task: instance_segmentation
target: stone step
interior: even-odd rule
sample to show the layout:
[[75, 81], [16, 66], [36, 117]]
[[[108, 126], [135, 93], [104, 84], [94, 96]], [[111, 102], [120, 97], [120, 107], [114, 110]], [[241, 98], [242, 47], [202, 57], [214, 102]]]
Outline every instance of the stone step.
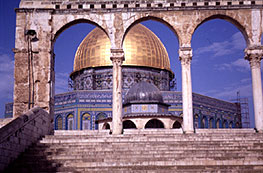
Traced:
[[70, 147], [64, 146], [66, 147], [57, 147], [51, 146], [53, 147], [49, 147], [45, 148], [46, 147], [39, 148], [35, 148], [28, 150], [28, 152], [32, 151], [41, 152], [50, 152], [63, 151], [74, 152], [72, 151], [81, 152], [79, 151], [88, 152], [107, 152], [112, 151], [117, 152], [115, 151], [121, 152], [119, 151], [127, 152], [131, 151], [144, 152], [144, 151], [155, 152], [157, 148], [161, 152], [167, 151], [174, 152], [187, 153], [191, 151], [192, 153], [197, 152], [214, 152], [212, 151], [220, 152], [218, 151], [227, 152], [241, 151], [244, 152], [260, 152], [262, 148], [262, 147], [255, 148], [253, 147], [245, 147], [247, 146], [241, 147], [230, 147], [226, 148], [222, 147], [216, 147], [210, 148], [212, 147], [207, 147], [201, 148], [196, 146], [191, 148], [189, 147], [169, 147], [165, 146], [161, 147], [131, 147], [115, 148], [111, 147], [103, 148], [98, 147], [98, 148], [93, 147], [87, 148], [89, 147], [83, 147], [81, 146], [76, 148]]
[[227, 157], [209, 157], [205, 158], [201, 157], [190, 158], [182, 157], [171, 157], [173, 158], [165, 157], [153, 157], [149, 159], [147, 158], [140, 158], [142, 157], [128, 159], [118, 158], [114, 158], [97, 158], [65, 159], [58, 159], [42, 158], [44, 159], [37, 158], [36, 160], [32, 159], [24, 159], [23, 162], [27, 161], [26, 162], [27, 165], [41, 165], [45, 163], [55, 163], [61, 165], [65, 167], [97, 167], [95, 166], [103, 167], [126, 166], [157, 166], [157, 165], [161, 166], [168, 165], [166, 166], [191, 165], [189, 166], [198, 165], [208, 166], [225, 165], [258, 165], [263, 166], [263, 157], [256, 158], [252, 157], [243, 158]]
[[[35, 158], [41, 159], [39, 158], [62, 159], [67, 159], [69, 160], [73, 158], [75, 159], [86, 158], [114, 158], [112, 159], [119, 158], [126, 159], [141, 158], [145, 159], [158, 158], [203, 158], [209, 158], [213, 159], [222, 157], [221, 158], [221, 160], [226, 159], [227, 157], [235, 159], [246, 158], [258, 158], [262, 159], [262, 152], [261, 154], [253, 153], [246, 154], [230, 153], [204, 153], [194, 154], [189, 157], [188, 155], [188, 157], [183, 153], [152, 153], [148, 155], [150, 156], [139, 156], [142, 155], [147, 155], [144, 153], [139, 154], [141, 153], [136, 154], [119, 152], [113, 153], [98, 153], [97, 155], [92, 153], [84, 152], [82, 155], [75, 153], [70, 154], [70, 153], [59, 154], [55, 153], [48, 153], [36, 155], [34, 155], [28, 154], [24, 155], [25, 160], [26, 158], [30, 159]], [[124, 156], [119, 156], [121, 154]], [[108, 154], [108, 156], [105, 155]]]
[[45, 138], [39, 143], [67, 143], [76, 142], [103, 143], [127, 143], [131, 142], [136, 143], [136, 142], [140, 143], [155, 142], [159, 143], [163, 142], [168, 143], [172, 142], [175, 143], [217, 143], [242, 143], [244, 142], [249, 143], [255, 143], [255, 142], [259, 143], [263, 143], [263, 139], [253, 139], [253, 140], [242, 138], [237, 138], [233, 140], [219, 139], [208, 139], [204, 138], [204, 140], [197, 139], [179, 140], [181, 139], [172, 138], [168, 138], [164, 139], [160, 138], [134, 138], [136, 139], [128, 138], [118, 138], [120, 139], [113, 138], [115, 139], [107, 138], [102, 138], [98, 139], [92, 138], [94, 139], [76, 138], [67, 138], [63, 139], [55, 138], [49, 139], [51, 138]]
[[[86, 167], [81, 168], [81, 167], [75, 168], [77, 167], [63, 167], [62, 165], [58, 165], [55, 167], [49, 166], [49, 167], [46, 166], [42, 169], [45, 171], [41, 171], [40, 167], [39, 167], [32, 165], [33, 166], [27, 168], [24, 164], [24, 172], [61, 172], [65, 173], [65, 172], [69, 173], [75, 172], [96, 173], [113, 173], [111, 172], [118, 173], [128, 172], [131, 173], [154, 173], [158, 172], [165, 173], [178, 172], [189, 173], [194, 172], [192, 173], [201, 172], [206, 173], [217, 172], [225, 172], [229, 173], [233, 172], [234, 173], [238, 172], [247, 173], [251, 173], [251, 170], [253, 170], [253, 173], [261, 173], [263, 169], [262, 168], [261, 166], [236, 165], [234, 166], [223, 165], [211, 166], [178, 166], [159, 166], [161, 165], [156, 166], [152, 165], [153, 166], [124, 166], [98, 167], [100, 166], [86, 168]], [[18, 169], [17, 171], [12, 171], [15, 172], [19, 172], [22, 170]], [[48, 168], [49, 168], [50, 171], [48, 171], [47, 167]]]
[[[54, 160], [56, 163], [62, 161], [62, 162], [66, 160], [83, 160], [87, 161], [89, 158], [91, 162], [112, 161], [117, 161], [122, 160], [122, 162], [132, 160], [146, 160], [150, 161], [157, 160], [179, 160], [177, 159], [184, 160], [188, 160], [191, 158], [190, 157], [186, 157], [185, 154], [154, 154], [150, 154], [147, 156], [142, 156], [142, 154], [131, 154], [115, 153], [111, 155], [106, 156], [101, 154], [95, 155], [89, 155], [71, 154], [66, 154], [61, 155], [57, 154], [45, 155], [40, 156], [34, 155], [36, 156], [30, 155], [24, 155], [24, 161], [32, 161], [33, 157], [39, 161], [48, 160]], [[191, 156], [192, 159], [199, 159], [220, 160], [236, 160], [245, 159], [250, 160], [254, 158], [256, 158], [259, 160], [263, 160], [263, 156], [258, 154], [249, 154], [245, 155], [236, 153], [218, 153], [210, 154], [202, 153], [204, 154], [195, 155]], [[120, 154], [124, 154], [121, 157]]]
[[243, 151], [238, 149], [234, 150], [225, 150], [215, 149], [213, 150], [208, 148], [204, 150], [127, 150], [122, 150], [118, 151], [114, 150], [103, 151], [99, 149], [96, 151], [97, 150], [92, 150], [86, 149], [84, 150], [78, 149], [70, 151], [64, 151], [66, 150], [60, 148], [58, 149], [49, 149], [49, 148], [45, 150], [35, 149], [31, 149], [25, 154], [30, 155], [41, 156], [45, 155], [49, 155], [53, 153], [57, 155], [69, 155], [67, 154], [74, 155], [105, 155], [106, 158], [106, 155], [110, 154], [110, 156], [115, 153], [120, 154], [140, 154], [144, 155], [145, 154], [149, 155], [168, 154], [176, 155], [177, 154], [185, 154], [186, 157], [190, 157], [189, 154], [193, 155], [198, 154], [226, 154], [231, 153], [235, 154], [236, 153], [240, 155], [250, 155], [248, 154], [257, 155], [262, 155], [263, 153], [262, 149], [245, 150]]
[[[202, 134], [206, 135], [211, 134], [224, 134], [233, 135], [250, 134], [255, 134], [255, 130], [251, 128], [247, 129], [243, 128], [245, 129], [196, 129], [195, 134]], [[133, 134], [131, 135], [138, 134], [140, 135], [145, 134], [155, 135], [166, 134], [181, 134], [183, 133], [182, 129], [124, 129], [123, 135], [124, 134]], [[111, 130], [98, 130], [100, 131], [92, 130], [55, 130], [54, 133], [55, 137], [57, 135], [109, 135], [110, 131]]]
[[193, 136], [195, 137], [190, 136], [186, 136], [182, 135], [176, 136], [173, 135], [169, 136], [137, 136], [131, 137], [127, 136], [117, 137], [110, 137], [112, 136], [107, 137], [103, 137], [97, 138], [99, 137], [81, 136], [76, 136], [73, 135], [69, 136], [47, 136], [43, 139], [48, 140], [59, 140], [78, 139], [84, 139], [96, 141], [96, 140], [103, 141], [129, 141], [133, 140], [134, 141], [139, 140], [144, 141], [148, 140], [155, 141], [200, 141], [237, 141], [244, 140], [249, 141], [247, 140], [263, 141], [263, 136], [258, 136], [255, 135], [250, 137], [248, 136], [237, 136], [233, 137], [221, 136], [212, 136], [207, 137], [203, 136]]
[[117, 172], [170, 172], [252, 172], [263, 172], [263, 134], [255, 133], [253, 129], [237, 129], [233, 130], [225, 129], [198, 129], [195, 134], [183, 134], [181, 129], [170, 130], [158, 129], [153, 129], [135, 130], [125, 129], [123, 135], [110, 135], [109, 130], [99, 131], [55, 131], [53, 136], [47, 136], [29, 149], [10, 167], [11, 172], [33, 172]]
[[83, 142], [132, 142], [148, 142], [146, 141], [153, 142], [199, 142], [197, 141], [204, 142], [245, 142], [243, 141], [250, 142], [262, 142], [263, 144], [263, 138], [259, 137], [255, 138], [256, 137], [251, 138], [245, 137], [236, 137], [231, 139], [223, 138], [224, 137], [218, 138], [207, 138], [203, 137], [199, 138], [185, 138], [182, 136], [177, 138], [173, 137], [157, 137], [159, 138], [140, 137], [128, 138], [130, 137], [114, 138], [97, 138], [77, 137], [71, 136], [73, 137], [63, 138], [54, 138], [46, 137], [40, 142], [42, 143], [46, 143], [65, 142], [78, 142], [76, 141]]
[[257, 152], [261, 152], [259, 151], [263, 148], [243, 147], [231, 147], [223, 148], [225, 147], [217, 148], [218, 147], [212, 148], [208, 148], [210, 147], [204, 148], [196, 148], [196, 146], [191, 148], [190, 147], [186, 147], [184, 148], [180, 147], [174, 148], [176, 147], [161, 147], [163, 148], [158, 147], [154, 147], [138, 148], [115, 148], [111, 147], [107, 148], [78, 148], [74, 149], [70, 147], [59, 148], [55, 148], [43, 150], [35, 150], [41, 152], [58, 152], [62, 151], [67, 152], [85, 152], [94, 151], [104, 153], [106, 153], [110, 151], [120, 152], [121, 151], [125, 152], [140, 151], [140, 152], [147, 151], [150, 153], [155, 153], [155, 150], [164, 151], [175, 151], [180, 150], [184, 152], [185, 151], [189, 150], [194, 151], [192, 150], [199, 151], [197, 150], [210, 151], [218, 150], [227, 151], [225, 152], [230, 151], [237, 150], [242, 151]]
[[96, 143], [92, 144], [88, 143], [54, 143], [53, 145], [50, 143], [42, 143], [36, 145], [40, 148], [62, 148], [67, 149], [65, 148], [82, 149], [86, 149], [99, 148], [107, 150], [110, 148], [119, 149], [124, 149], [128, 148], [133, 149], [137, 149], [137, 148], [141, 150], [154, 148], [154, 149], [158, 148], [165, 149], [165, 148], [170, 149], [183, 149], [181, 150], [188, 149], [202, 149], [209, 148], [213, 149], [217, 148], [222, 149], [228, 149], [228, 150], [232, 148], [235, 149], [243, 149], [241, 148], [250, 149], [254, 148], [252, 149], [262, 148], [263, 144], [261, 143], [252, 143], [224, 144], [204, 144], [206, 143], [200, 144], [195, 143], [181, 144], [170, 144], [165, 145], [159, 144], [154, 144], [150, 145], [149, 143], [145, 144], [129, 144], [125, 145], [125, 143], [117, 144], [119, 143], [103, 144], [97, 144], [96, 146]]

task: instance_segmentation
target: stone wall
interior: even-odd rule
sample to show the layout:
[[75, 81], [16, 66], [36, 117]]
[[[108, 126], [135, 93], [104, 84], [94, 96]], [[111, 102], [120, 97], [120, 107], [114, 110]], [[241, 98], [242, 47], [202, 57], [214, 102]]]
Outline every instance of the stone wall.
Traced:
[[10, 122], [1, 128], [0, 129], [0, 171], [7, 167], [13, 160], [17, 158], [19, 154], [23, 152], [30, 146], [38, 140], [45, 135], [52, 133], [52, 124], [50, 115], [46, 111], [39, 107], [35, 107], [26, 113]]

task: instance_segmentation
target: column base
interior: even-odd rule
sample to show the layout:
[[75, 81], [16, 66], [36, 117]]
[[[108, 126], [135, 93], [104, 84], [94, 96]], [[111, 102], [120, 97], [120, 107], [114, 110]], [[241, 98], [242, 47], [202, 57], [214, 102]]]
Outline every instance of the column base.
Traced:
[[122, 130], [117, 129], [119, 130], [112, 130], [112, 133], [110, 134], [115, 135], [119, 135], [123, 134], [123, 130], [121, 129]]
[[258, 133], [263, 133], [263, 129], [261, 130], [260, 130], [256, 128], [254, 128], [255, 132]]

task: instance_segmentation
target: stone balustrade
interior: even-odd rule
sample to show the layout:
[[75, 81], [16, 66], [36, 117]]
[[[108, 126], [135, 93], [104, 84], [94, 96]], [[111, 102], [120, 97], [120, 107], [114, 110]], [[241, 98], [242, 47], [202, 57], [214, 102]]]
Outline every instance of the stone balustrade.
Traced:
[[14, 119], [10, 122], [1, 128], [0, 129], [0, 171], [9, 165], [12, 161], [18, 157], [20, 153], [24, 152], [27, 148], [40, 139], [45, 135], [52, 133], [52, 127], [51, 118], [47, 112], [41, 108], [35, 107], [23, 115]]

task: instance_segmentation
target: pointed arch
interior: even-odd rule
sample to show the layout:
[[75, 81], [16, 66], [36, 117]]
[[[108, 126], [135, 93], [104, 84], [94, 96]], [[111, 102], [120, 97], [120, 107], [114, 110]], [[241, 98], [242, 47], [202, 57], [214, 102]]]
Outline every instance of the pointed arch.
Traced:
[[214, 118], [213, 117], [209, 119], [209, 128], [214, 128]]
[[66, 130], [74, 130], [74, 115], [72, 114], [68, 114], [66, 120]]
[[180, 40], [181, 40], [178, 34], [178, 33], [172, 25], [164, 19], [162, 18], [151, 15], [147, 15], [149, 16], [145, 16], [137, 19], [128, 24], [128, 25], [125, 29], [122, 39], [121, 44], [123, 47], [124, 40], [127, 34], [133, 26], [140, 23], [144, 21], [151, 20], [159, 22], [163, 24], [169, 28], [175, 35], [178, 41], [179, 46], [180, 44]]
[[223, 128], [228, 128], [228, 124], [227, 120], [224, 120], [223, 123]]
[[107, 29], [105, 29], [100, 25], [94, 21], [90, 20], [91, 19], [79, 18], [80, 19], [76, 19], [62, 23], [62, 25], [58, 27], [54, 32], [53, 30], [54, 34], [53, 42], [55, 42], [55, 41], [62, 32], [74, 25], [82, 23], [88, 23], [100, 28], [107, 36], [109, 39], [109, 36], [106, 30]]
[[194, 122], [195, 128], [200, 128], [200, 118], [198, 114], [195, 114], [194, 117]]
[[206, 116], [203, 116], [201, 122], [201, 128], [208, 128], [208, 121]]
[[221, 128], [221, 120], [218, 118], [216, 122], [216, 128]]
[[197, 23], [196, 27], [195, 27], [193, 32], [192, 35], [191, 41], [192, 43], [193, 36], [195, 32], [199, 27], [200, 26], [204, 23], [211, 20], [216, 19], [221, 19], [231, 23], [232, 24], [241, 32], [246, 42], [247, 46], [249, 45], [249, 38], [245, 27], [237, 20], [232, 17], [229, 16], [224, 14], [213, 14], [209, 16], [204, 17], [206, 18], [201, 19], [199, 23]]
[[104, 112], [99, 112], [96, 116], [95, 127], [96, 131], [99, 127], [98, 124], [98, 120], [101, 120], [107, 118], [107, 114]]
[[55, 121], [55, 130], [63, 130], [63, 119], [62, 115], [57, 115]]
[[85, 113], [82, 115], [81, 124], [81, 130], [90, 130], [91, 128], [91, 115], [89, 113]]
[[234, 128], [234, 124], [233, 121], [230, 121], [229, 126], [229, 128]]

